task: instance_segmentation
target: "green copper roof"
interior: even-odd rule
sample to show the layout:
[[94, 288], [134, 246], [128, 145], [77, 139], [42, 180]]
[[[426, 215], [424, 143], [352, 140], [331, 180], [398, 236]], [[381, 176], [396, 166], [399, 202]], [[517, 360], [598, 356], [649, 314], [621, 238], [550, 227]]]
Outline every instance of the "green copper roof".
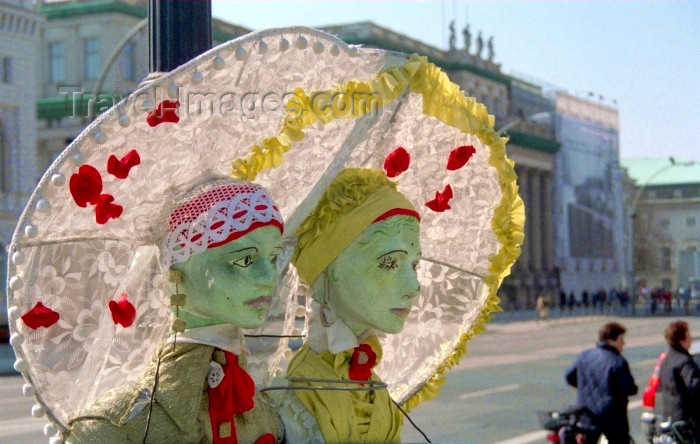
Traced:
[[97, 101], [92, 96], [87, 94], [80, 97], [80, 99], [75, 101], [70, 97], [66, 96], [61, 97], [43, 98], [37, 100], [37, 117], [40, 119], [55, 119], [72, 116], [89, 116], [91, 108], [94, 108], [98, 115], [110, 108], [115, 102], [115, 98], [110, 95], [100, 95]]
[[[61, 19], [89, 15], [109, 13], [120, 13], [143, 19], [147, 17], [147, 13], [146, 2], [131, 4], [122, 1], [110, 0], [98, 0], [94, 1], [64, 2], [48, 3], [44, 3], [38, 12], [44, 13], [49, 20], [54, 19]], [[247, 29], [239, 26], [231, 25], [224, 21], [213, 19], [212, 24], [212, 37], [214, 41], [225, 42], [236, 38], [249, 32]]]
[[56, 19], [95, 14], [116, 12], [125, 14], [140, 18], [147, 18], [146, 2], [143, 3], [144, 7], [137, 6], [118, 1], [81, 1], [79, 2], [66, 2], [44, 3], [38, 12], [45, 13], [48, 19]]
[[691, 184], [700, 184], [700, 162], [683, 159], [675, 159], [673, 164], [670, 158], [630, 158], [621, 160], [621, 167], [626, 168], [630, 178], [633, 179], [638, 186], [657, 186]]
[[509, 138], [508, 144], [511, 144], [538, 151], [555, 154], [559, 149], [561, 145], [559, 142], [552, 140], [525, 133], [510, 131], [506, 134]]

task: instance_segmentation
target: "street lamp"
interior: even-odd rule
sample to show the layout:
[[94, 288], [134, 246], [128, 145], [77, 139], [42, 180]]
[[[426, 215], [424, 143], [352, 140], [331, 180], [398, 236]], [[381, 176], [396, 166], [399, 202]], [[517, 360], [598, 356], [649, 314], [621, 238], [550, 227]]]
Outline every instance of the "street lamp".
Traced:
[[[149, 22], [149, 18], [145, 18], [131, 29], [122, 39], [117, 45], [112, 52], [106, 63], [103, 66], [95, 86], [93, 97], [95, 98], [95, 102], [99, 100], [98, 96], [108, 73], [114, 63], [122, 50], [126, 45], [139, 31], [147, 26]], [[93, 120], [97, 117], [97, 113], [93, 111], [92, 116]]]
[[552, 118], [552, 113], [548, 111], [543, 111], [545, 112], [540, 112], [527, 116], [522, 115], [516, 119], [508, 123], [495, 132], [499, 135], [501, 135], [508, 130], [526, 121], [530, 122], [539, 123], [547, 123]]

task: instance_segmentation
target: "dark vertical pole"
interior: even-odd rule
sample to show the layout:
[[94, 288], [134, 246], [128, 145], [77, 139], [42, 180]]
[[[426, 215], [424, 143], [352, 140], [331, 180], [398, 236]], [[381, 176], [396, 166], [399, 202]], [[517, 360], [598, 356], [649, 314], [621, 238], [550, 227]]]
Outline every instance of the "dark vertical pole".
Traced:
[[211, 0], [149, 0], [149, 69], [150, 73], [168, 72], [185, 63], [212, 48], [212, 31]]

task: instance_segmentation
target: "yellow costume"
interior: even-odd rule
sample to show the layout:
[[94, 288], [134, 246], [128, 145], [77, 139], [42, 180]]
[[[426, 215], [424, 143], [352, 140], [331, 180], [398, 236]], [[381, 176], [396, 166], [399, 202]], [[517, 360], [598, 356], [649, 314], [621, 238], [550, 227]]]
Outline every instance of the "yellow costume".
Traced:
[[[402, 423], [401, 414], [392, 402], [386, 389], [368, 391], [328, 391], [296, 390], [294, 393], [315, 418], [326, 442], [330, 443], [383, 442], [400, 442], [399, 434]], [[316, 353], [306, 343], [295, 355], [288, 368], [288, 378], [298, 378], [343, 379], [348, 381], [350, 361], [354, 349], [335, 354], [328, 351]], [[377, 356], [377, 364], [381, 358], [381, 347], [376, 337], [372, 336], [362, 343], [369, 344]], [[380, 381], [373, 373], [370, 380]], [[325, 385], [317, 383], [308, 383], [308, 385]], [[304, 384], [295, 382], [295, 386]]]

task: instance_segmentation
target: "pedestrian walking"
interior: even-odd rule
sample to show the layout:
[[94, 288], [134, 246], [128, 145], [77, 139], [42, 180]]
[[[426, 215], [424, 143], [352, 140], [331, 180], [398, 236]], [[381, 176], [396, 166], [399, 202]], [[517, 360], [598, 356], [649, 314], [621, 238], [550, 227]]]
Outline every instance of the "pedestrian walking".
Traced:
[[562, 314], [563, 314], [564, 311], [566, 306], [567, 300], [566, 294], [565, 290], [561, 289], [559, 293], [559, 308]]
[[664, 333], [665, 338], [669, 346], [668, 352], [660, 367], [659, 376], [659, 390], [662, 397], [661, 412], [663, 418], [669, 418], [673, 421], [686, 421], [692, 425], [695, 444], [700, 443], [700, 369], [693, 359], [689, 352], [692, 339], [687, 323], [683, 321], [676, 321], [669, 324]]
[[549, 316], [549, 305], [547, 300], [544, 294], [540, 293], [536, 301], [536, 310], [537, 310], [541, 320], [547, 320]]
[[590, 304], [589, 298], [589, 294], [587, 290], [588, 289], [584, 289], [582, 293], [582, 303], [584, 308], [585, 314], [588, 314], [589, 302]]
[[611, 314], [618, 315], [620, 310], [621, 303], [620, 302], [620, 294], [616, 288], [612, 287], [609, 297], [609, 302], [610, 310]]
[[573, 291], [572, 290], [569, 294], [567, 303], [570, 315], [572, 313], [575, 302], [575, 296]]
[[587, 413], [582, 425], [586, 431], [586, 443], [596, 443], [602, 433], [610, 444], [629, 444], [629, 424], [627, 414], [628, 397], [637, 393], [638, 388], [630, 372], [628, 363], [621, 354], [624, 346], [624, 335], [626, 330], [620, 323], [612, 322], [602, 326], [599, 332], [599, 340], [594, 348], [586, 350], [579, 355], [565, 373], [565, 378], [568, 384], [577, 389], [577, 405], [586, 409]]

